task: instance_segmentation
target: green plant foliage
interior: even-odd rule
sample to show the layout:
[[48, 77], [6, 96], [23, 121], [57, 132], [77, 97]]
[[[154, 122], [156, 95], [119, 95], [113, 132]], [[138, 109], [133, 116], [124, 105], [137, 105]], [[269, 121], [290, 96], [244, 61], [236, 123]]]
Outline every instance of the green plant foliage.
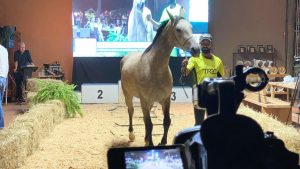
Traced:
[[51, 82], [53, 83], [46, 83], [40, 82], [41, 87], [42, 87], [38, 92], [33, 98], [33, 102], [36, 104], [37, 103], [43, 103], [49, 100], [61, 100], [65, 104], [67, 111], [67, 116], [72, 118], [76, 116], [77, 112], [82, 118], [83, 115], [77, 95], [74, 91], [75, 85], [69, 85], [65, 83]]

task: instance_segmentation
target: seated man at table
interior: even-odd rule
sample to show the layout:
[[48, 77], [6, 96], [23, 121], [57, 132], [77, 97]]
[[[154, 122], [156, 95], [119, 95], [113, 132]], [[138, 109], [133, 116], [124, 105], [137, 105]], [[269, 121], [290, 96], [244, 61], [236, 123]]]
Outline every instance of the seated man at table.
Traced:
[[30, 54], [29, 50], [26, 50], [24, 42], [20, 42], [19, 45], [19, 50], [15, 51], [14, 56], [14, 64], [15, 62], [14, 74], [16, 86], [16, 100], [20, 102], [24, 102], [22, 87], [22, 86], [24, 82], [24, 73], [21, 68], [30, 65], [34, 65]]

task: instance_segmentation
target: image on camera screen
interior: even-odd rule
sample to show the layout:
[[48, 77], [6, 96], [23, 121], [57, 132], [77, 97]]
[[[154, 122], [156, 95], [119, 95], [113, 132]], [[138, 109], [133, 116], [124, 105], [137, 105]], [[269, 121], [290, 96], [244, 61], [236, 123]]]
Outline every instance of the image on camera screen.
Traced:
[[126, 169], [154, 169], [152, 168], [159, 169], [184, 169], [183, 161], [181, 157], [180, 151], [179, 147], [174, 149], [167, 149], [151, 150], [135, 151], [125, 152], [125, 159]]

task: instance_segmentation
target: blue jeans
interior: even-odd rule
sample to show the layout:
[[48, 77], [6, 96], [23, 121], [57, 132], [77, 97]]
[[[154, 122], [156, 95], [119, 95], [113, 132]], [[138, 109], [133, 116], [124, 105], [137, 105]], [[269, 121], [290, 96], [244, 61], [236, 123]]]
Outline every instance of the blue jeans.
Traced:
[[2, 107], [2, 101], [4, 92], [6, 85], [6, 83], [7, 79], [3, 77], [0, 77], [0, 129], [3, 128], [4, 128], [4, 113]]

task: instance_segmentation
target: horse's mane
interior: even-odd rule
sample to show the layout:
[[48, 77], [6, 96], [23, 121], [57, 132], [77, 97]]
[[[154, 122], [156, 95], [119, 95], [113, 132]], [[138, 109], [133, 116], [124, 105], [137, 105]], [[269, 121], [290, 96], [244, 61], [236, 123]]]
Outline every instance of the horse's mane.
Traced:
[[[143, 53], [144, 54], [148, 52], [149, 52], [149, 51], [153, 46], [154, 42], [155, 44], [157, 40], [160, 35], [163, 31], [169, 21], [170, 20], [165, 20], [167, 21], [163, 21], [160, 26], [158, 30], [157, 31], [157, 32], [151, 44], [147, 47]], [[175, 26], [180, 19], [185, 19], [182, 17], [175, 16]]]

